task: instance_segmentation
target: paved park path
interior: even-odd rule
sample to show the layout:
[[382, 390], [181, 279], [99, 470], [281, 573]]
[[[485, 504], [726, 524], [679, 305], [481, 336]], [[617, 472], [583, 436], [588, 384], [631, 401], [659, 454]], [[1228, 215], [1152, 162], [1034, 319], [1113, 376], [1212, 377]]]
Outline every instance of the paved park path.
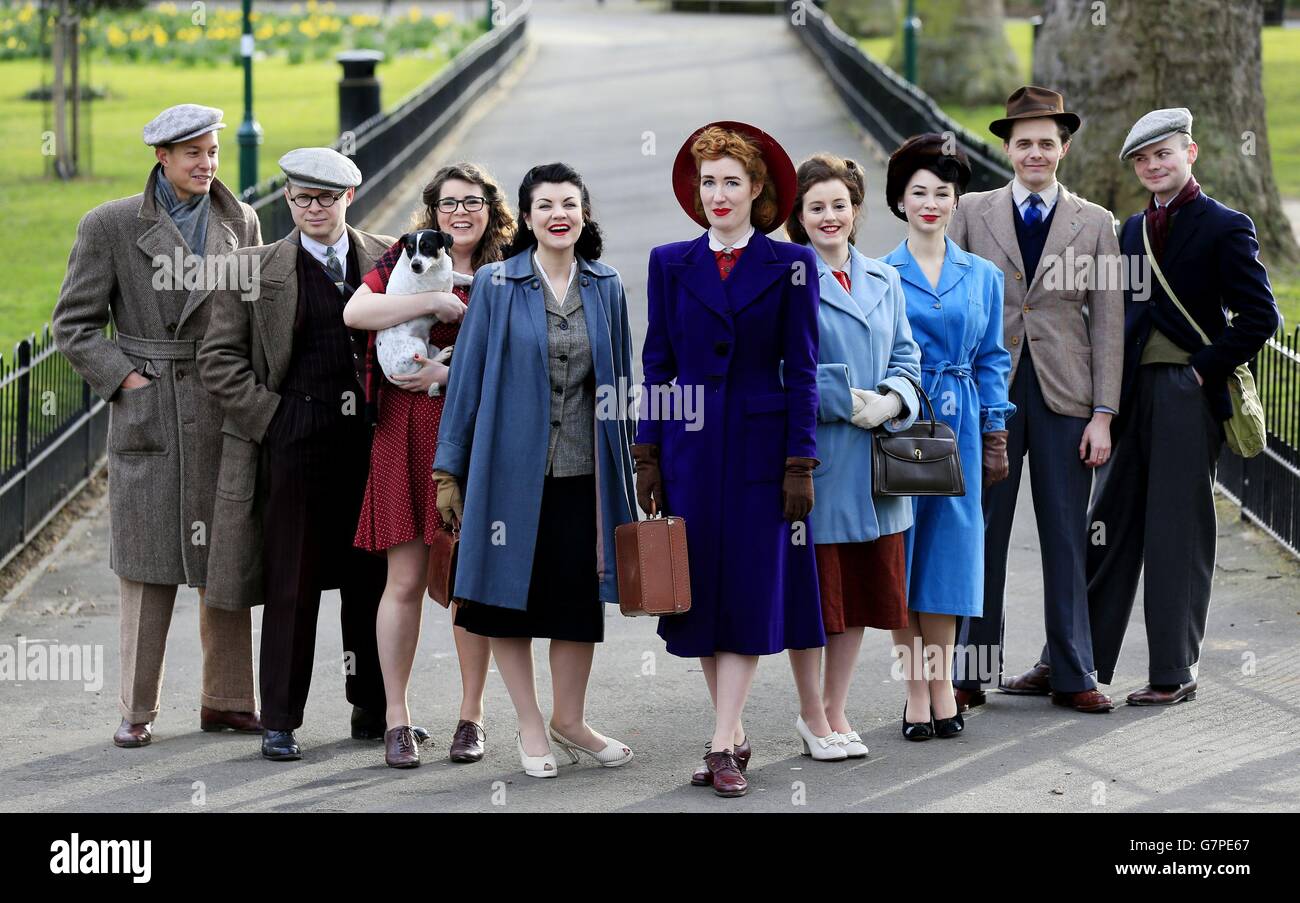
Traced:
[[[562, 766], [558, 781], [524, 778], [513, 749], [514, 716], [500, 678], [491, 674], [487, 698], [488, 757], [478, 765], [456, 766], [441, 757], [457, 716], [459, 681], [447, 614], [429, 602], [410, 695], [415, 719], [438, 737], [420, 769], [400, 773], [383, 766], [381, 746], [347, 740], [349, 708], [343, 699], [337, 593], [327, 593], [321, 612], [315, 680], [301, 739], [306, 758], [287, 765], [262, 761], [255, 737], [198, 733], [199, 660], [195, 592], [183, 590], [173, 622], [162, 709], [151, 748], [119, 751], [109, 740], [117, 721], [117, 587], [107, 565], [107, 511], [80, 522], [50, 568], [0, 609], [0, 644], [37, 641], [101, 645], [106, 676], [97, 692], [76, 682], [0, 682], [6, 741], [0, 745], [0, 810], [316, 810], [556, 811], [665, 810], [971, 811], [1296, 810], [1300, 803], [1300, 566], [1225, 503], [1220, 506], [1219, 556], [1198, 700], [1170, 709], [1121, 708], [1104, 717], [1056, 709], [1045, 699], [998, 695], [968, 718], [966, 734], [952, 742], [906, 743], [899, 734], [902, 688], [891, 679], [888, 634], [869, 630], [853, 691], [851, 715], [872, 753], [856, 764], [818, 764], [800, 756], [793, 726], [798, 707], [786, 660], [778, 655], [762, 661], [745, 720], [755, 748], [749, 797], [727, 802], [686, 784], [711, 729], [710, 707], [697, 662], [667, 656], [650, 620], [608, 615], [606, 641], [597, 651], [588, 707], [592, 726], [633, 746], [637, 759], [622, 770]], [[369, 227], [400, 233], [415, 200], [418, 181], [447, 159], [484, 161], [512, 195], [527, 166], [560, 158], [587, 178], [607, 241], [607, 260], [624, 274], [639, 347], [645, 320], [645, 264], [650, 246], [696, 232], [669, 195], [671, 156], [690, 129], [715, 117], [755, 121], [778, 137], [796, 160], [823, 148], [868, 162], [869, 200], [858, 246], [871, 255], [885, 254], [901, 237], [900, 224], [883, 209], [881, 168], [812, 60], [779, 17], [668, 15], [643, 3], [535, 3], [531, 50], [509, 82]], [[1009, 669], [1031, 666], [1043, 640], [1037, 543], [1026, 479], [1011, 552], [1006, 648]], [[1119, 697], [1144, 683], [1146, 652], [1139, 604], [1113, 693]], [[545, 712], [551, 689], [542, 654], [538, 685]]]

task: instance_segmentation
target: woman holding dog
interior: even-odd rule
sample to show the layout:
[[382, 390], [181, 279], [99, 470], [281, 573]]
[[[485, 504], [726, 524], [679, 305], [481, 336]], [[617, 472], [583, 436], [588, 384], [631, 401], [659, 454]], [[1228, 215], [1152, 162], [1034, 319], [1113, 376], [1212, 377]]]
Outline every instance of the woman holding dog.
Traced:
[[[645, 383], [636, 446], [638, 500], [642, 508], [685, 518], [690, 552], [691, 610], [659, 619], [659, 631], [672, 655], [699, 659], [715, 708], [715, 722], [704, 763], [690, 781], [727, 798], [746, 794], [750, 746], [740, 720], [761, 655], [825, 646], [811, 533], [806, 519], [813, 508], [813, 472], [816, 462], [818, 307], [816, 259], [812, 249], [766, 237], [789, 217], [796, 191], [795, 168], [772, 136], [746, 123], [727, 121], [707, 124], [686, 138], [673, 167], [673, 190], [686, 215], [707, 231], [690, 240], [659, 246], [650, 253], [648, 288], [648, 329], [643, 351]], [[703, 416], [693, 424], [661, 403], [675, 391], [696, 392]]]
[[845, 706], [865, 627], [888, 630], [908, 625], [904, 533], [912, 522], [911, 500], [905, 497], [872, 497], [872, 430], [879, 427], [892, 432], [909, 427], [919, 412], [914, 382], [920, 378], [920, 350], [912, 337], [901, 280], [895, 268], [861, 254], [853, 245], [866, 188], [864, 170], [853, 160], [818, 153], [799, 165], [795, 205], [785, 227], [793, 240], [815, 249], [820, 300], [818, 311], [818, 396], [817, 451], [822, 464], [813, 473], [817, 505], [815, 550], [823, 621], [827, 637], [823, 686], [821, 648], [788, 651], [802, 710], [796, 724], [806, 754], [821, 762], [864, 757], [869, 751], [848, 720]]
[[[607, 392], [621, 398], [631, 377], [631, 345], [623, 285], [617, 271], [598, 261], [603, 243], [581, 175], [562, 162], [532, 167], [519, 188], [519, 227], [508, 260], [481, 268], [474, 277], [470, 305], [457, 342], [434, 465], [440, 514], [462, 531], [453, 595], [462, 600], [455, 623], [491, 641], [492, 653], [518, 715], [516, 745], [525, 774], [543, 779], [558, 776], [551, 739], [577, 764], [581, 752], [605, 767], [621, 766], [633, 758], [628, 746], [597, 733], [585, 721], [585, 701], [595, 645], [604, 639], [604, 604], [617, 602], [614, 527], [634, 519], [629, 417], [617, 404], [609, 411]], [[548, 638], [554, 705], [548, 729], [536, 699], [532, 639]]]
[[[378, 423], [373, 443], [370, 473], [354, 543], [359, 548], [388, 555], [387, 581], [375, 625], [388, 705], [385, 755], [388, 765], [401, 768], [419, 765], [419, 752], [407, 705], [407, 691], [420, 631], [431, 537], [446, 527], [438, 512], [431, 470], [445, 400], [440, 390], [448, 383], [448, 366], [432, 360], [419, 359], [420, 369], [410, 375], [385, 378], [376, 361], [373, 331], [368, 362], [367, 405], [378, 404]], [[412, 230], [435, 229], [451, 236], [453, 272], [469, 275], [486, 263], [500, 260], [514, 233], [515, 224], [500, 187], [482, 167], [463, 162], [439, 169], [422, 193], [423, 207], [413, 218]], [[455, 286], [452, 291], [385, 296], [389, 275], [402, 257], [401, 240], [382, 256], [343, 311], [349, 326], [375, 331], [432, 313], [438, 320], [428, 339], [432, 348], [454, 345], [469, 298], [468, 286]], [[450, 758], [457, 762], [478, 762], [484, 755], [483, 696], [491, 653], [487, 640], [453, 626], [462, 682], [460, 717], [451, 743]]]

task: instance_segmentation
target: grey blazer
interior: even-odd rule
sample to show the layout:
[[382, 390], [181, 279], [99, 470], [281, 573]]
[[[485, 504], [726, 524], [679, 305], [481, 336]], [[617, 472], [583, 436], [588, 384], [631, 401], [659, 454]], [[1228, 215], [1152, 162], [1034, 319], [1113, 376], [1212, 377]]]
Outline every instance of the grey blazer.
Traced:
[[1122, 282], [1111, 280], [1103, 290], [1096, 279], [1088, 286], [1046, 287], [1044, 277], [1054, 256], [1068, 263], [1067, 248], [1072, 249], [1073, 261], [1086, 257], [1109, 264], [1116, 273], [1121, 261], [1112, 213], [1060, 187], [1056, 209], [1037, 272], [1026, 275], [1015, 231], [1011, 184], [995, 190], [961, 195], [947, 234], [963, 249], [991, 261], [1005, 273], [1004, 344], [1012, 358], [1011, 381], [1027, 342], [1031, 344], [1034, 365], [1047, 407], [1059, 414], [1091, 419], [1094, 407], [1104, 406], [1118, 412], [1123, 368], [1124, 315]]
[[[81, 219], [52, 320], [55, 344], [95, 393], [110, 403], [108, 454], [111, 533], [110, 566], [121, 577], [152, 584], [205, 586], [220, 439], [220, 410], [199, 381], [194, 356], [209, 323], [211, 284], [203, 278], [194, 289], [154, 287], [168, 272], [158, 261], [174, 261], [184, 242], [170, 217], [156, 206], [154, 189], [162, 167], [155, 165], [142, 194], [108, 202], [91, 210]], [[238, 200], [220, 180], [213, 180], [204, 255], [208, 261], [261, 241], [260, 225], [252, 209]], [[122, 381], [135, 369], [153, 378], [148, 386], [119, 392]], [[103, 333], [111, 318], [117, 333], [113, 340]]]
[[[262, 460], [260, 443], [280, 401], [277, 391], [289, 367], [293, 350], [293, 327], [298, 305], [297, 256], [300, 250], [299, 230], [295, 229], [287, 237], [269, 245], [240, 252], [258, 257], [260, 269], [259, 294], [248, 299], [240, 291], [224, 290], [214, 293], [212, 321], [199, 355], [199, 368], [204, 384], [220, 404], [221, 455], [213, 520], [213, 547], [205, 602], [219, 608], [237, 611], [263, 602], [262, 537], [261, 512], [266, 481], [258, 479]], [[355, 248], [361, 275], [367, 273], [396, 239], [348, 228], [349, 244]]]

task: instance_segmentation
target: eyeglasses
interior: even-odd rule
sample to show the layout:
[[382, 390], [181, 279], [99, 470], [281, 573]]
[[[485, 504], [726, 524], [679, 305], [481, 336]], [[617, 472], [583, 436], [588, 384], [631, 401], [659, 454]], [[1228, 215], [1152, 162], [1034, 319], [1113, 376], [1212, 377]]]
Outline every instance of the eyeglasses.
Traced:
[[317, 201], [322, 209], [329, 208], [347, 192], [347, 188], [345, 190], [336, 195], [327, 192], [319, 195], [301, 195], [291, 196], [290, 199], [295, 206], [305, 209], [310, 207], [313, 201]]
[[443, 213], [453, 213], [462, 205], [467, 213], [481, 210], [485, 204], [485, 198], [480, 196], [466, 196], [463, 200], [449, 197], [440, 199], [437, 203], [437, 210]]

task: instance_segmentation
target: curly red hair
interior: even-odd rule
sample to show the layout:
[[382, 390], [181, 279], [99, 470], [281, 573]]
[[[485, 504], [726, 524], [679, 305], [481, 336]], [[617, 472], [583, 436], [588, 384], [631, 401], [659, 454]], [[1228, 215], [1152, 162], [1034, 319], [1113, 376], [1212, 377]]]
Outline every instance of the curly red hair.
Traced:
[[695, 187], [694, 205], [700, 219], [707, 219], [699, 193], [700, 183], [699, 168], [705, 160], [716, 160], [729, 157], [738, 161], [752, 181], [762, 186], [759, 195], [754, 199], [751, 214], [751, 221], [760, 231], [767, 233], [778, 224], [779, 210], [775, 185], [769, 177], [767, 167], [758, 144], [740, 133], [716, 126], [710, 126], [702, 131], [691, 145], [691, 153], [696, 163], [694, 183]]

